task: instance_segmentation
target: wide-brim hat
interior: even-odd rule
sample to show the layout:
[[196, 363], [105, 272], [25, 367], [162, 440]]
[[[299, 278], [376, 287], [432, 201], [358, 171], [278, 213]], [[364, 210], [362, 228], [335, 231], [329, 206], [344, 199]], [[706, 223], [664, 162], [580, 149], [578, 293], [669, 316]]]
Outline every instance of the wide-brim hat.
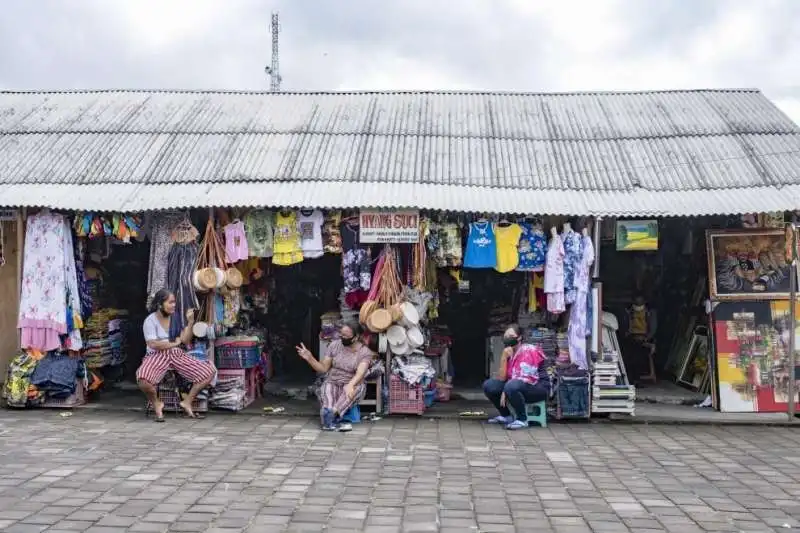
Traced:
[[386, 331], [392, 324], [391, 314], [388, 310], [381, 308], [372, 312], [367, 319], [366, 325], [369, 330], [374, 333], [380, 333]]
[[228, 268], [225, 272], [225, 283], [227, 287], [233, 289], [237, 289], [241, 287], [243, 283], [243, 277], [241, 272], [236, 268]]
[[217, 284], [217, 276], [213, 268], [204, 268], [197, 271], [196, 274], [197, 280], [196, 287], [199, 286], [201, 291], [208, 291], [216, 288]]

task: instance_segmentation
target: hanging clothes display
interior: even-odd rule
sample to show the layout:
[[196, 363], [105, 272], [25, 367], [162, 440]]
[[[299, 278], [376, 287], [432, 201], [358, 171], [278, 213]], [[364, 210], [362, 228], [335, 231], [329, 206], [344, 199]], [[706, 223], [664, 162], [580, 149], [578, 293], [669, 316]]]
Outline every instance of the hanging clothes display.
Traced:
[[199, 251], [198, 243], [194, 241], [186, 243], [174, 243], [168, 255], [167, 280], [166, 286], [176, 297], [176, 309], [171, 317], [169, 333], [172, 339], [177, 338], [187, 324], [186, 313], [189, 309], [198, 309], [199, 305], [195, 289], [192, 282]]
[[437, 267], [457, 267], [462, 265], [463, 258], [461, 233], [458, 223], [447, 222], [445, 223], [431, 223], [428, 241], [428, 251], [435, 263]]
[[562, 240], [553, 229], [553, 235], [550, 241], [546, 257], [546, 261], [544, 277], [544, 291], [547, 296], [547, 311], [554, 314], [558, 314], [562, 313], [566, 310], [564, 290], [564, 246]]
[[226, 262], [232, 264], [242, 260], [246, 260], [249, 256], [248, 242], [246, 237], [244, 224], [239, 220], [235, 220], [225, 226], [223, 230], [225, 246]]
[[28, 218], [26, 232], [18, 327], [21, 331], [21, 347], [46, 351], [61, 349], [80, 350], [83, 346], [79, 329], [83, 327], [71, 228], [64, 215], [43, 212]]
[[295, 212], [281, 211], [276, 214], [275, 220], [273, 264], [281, 266], [289, 266], [303, 261], [303, 255], [300, 234], [298, 230], [297, 217]]
[[345, 295], [352, 295], [347, 298], [347, 304], [354, 309], [360, 307], [370, 289], [372, 279], [371, 272], [371, 260], [369, 250], [360, 247], [359, 234], [359, 226], [356, 220], [349, 220], [342, 223], [341, 230], [344, 253], [342, 257], [342, 266]]
[[575, 282], [576, 298], [570, 310], [570, 314], [568, 330], [570, 361], [583, 370], [588, 368], [588, 361], [586, 352], [587, 344], [586, 338], [591, 334], [591, 328], [587, 315], [591, 267], [595, 259], [595, 254], [592, 239], [584, 235], [581, 239], [581, 256], [575, 272]]
[[537, 224], [523, 221], [520, 225], [522, 232], [519, 244], [519, 262], [516, 270], [523, 271], [543, 272], [545, 267], [547, 250], [547, 239], [541, 227], [541, 224]]
[[147, 290], [147, 301], [145, 305], [149, 306], [155, 293], [167, 286], [167, 258], [173, 244], [172, 233], [181, 223], [187, 220], [186, 216], [178, 212], [165, 212], [155, 214], [152, 220], [150, 240], [150, 248]]
[[495, 269], [499, 272], [506, 273], [511, 271], [518, 267], [520, 257], [518, 247], [522, 233], [521, 227], [517, 224], [500, 222], [494, 228], [496, 240], [497, 254], [496, 264]]
[[564, 269], [564, 285], [565, 301], [568, 305], [575, 302], [577, 294], [575, 283], [575, 273], [581, 260], [582, 254], [581, 250], [582, 242], [581, 235], [571, 229], [566, 229], [562, 234], [561, 238], [564, 246], [564, 259], [563, 263]]
[[298, 213], [298, 226], [303, 254], [304, 259], [323, 257], [324, 251], [322, 237], [322, 226], [324, 219], [322, 212], [318, 210], [300, 210]]
[[245, 236], [247, 237], [249, 257], [268, 258], [273, 256], [273, 245], [274, 241], [273, 230], [273, 212], [266, 210], [251, 210], [244, 218]]
[[497, 244], [493, 227], [490, 221], [471, 222], [470, 226], [464, 262], [464, 268], [495, 268], [497, 264]]
[[334, 254], [343, 254], [342, 236], [340, 228], [342, 217], [341, 211], [337, 210], [327, 212], [322, 230], [322, 236], [324, 245], [323, 248], [325, 253]]

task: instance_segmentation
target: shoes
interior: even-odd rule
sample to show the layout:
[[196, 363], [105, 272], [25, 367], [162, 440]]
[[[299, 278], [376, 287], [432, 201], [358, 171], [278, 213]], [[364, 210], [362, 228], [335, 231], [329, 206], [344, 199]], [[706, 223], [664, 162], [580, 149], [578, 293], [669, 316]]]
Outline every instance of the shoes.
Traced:
[[352, 431], [352, 424], [348, 422], [341, 422], [336, 429], [337, 431], [342, 432], [348, 432]]
[[513, 417], [509, 416], [504, 416], [500, 415], [495, 417], [488, 420], [488, 424], [507, 425], [513, 422]]
[[514, 420], [506, 426], [506, 429], [510, 430], [514, 430], [528, 428], [529, 426], [528, 421]]

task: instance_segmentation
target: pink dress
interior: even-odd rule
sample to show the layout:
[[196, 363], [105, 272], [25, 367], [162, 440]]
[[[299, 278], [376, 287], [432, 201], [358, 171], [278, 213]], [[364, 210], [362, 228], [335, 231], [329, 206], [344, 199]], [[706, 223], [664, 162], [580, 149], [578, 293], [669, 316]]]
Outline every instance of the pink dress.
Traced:
[[229, 263], [235, 263], [243, 260], [247, 260], [249, 256], [249, 251], [245, 233], [244, 225], [241, 221], [237, 220], [225, 226], [224, 230], [225, 240], [226, 261]]

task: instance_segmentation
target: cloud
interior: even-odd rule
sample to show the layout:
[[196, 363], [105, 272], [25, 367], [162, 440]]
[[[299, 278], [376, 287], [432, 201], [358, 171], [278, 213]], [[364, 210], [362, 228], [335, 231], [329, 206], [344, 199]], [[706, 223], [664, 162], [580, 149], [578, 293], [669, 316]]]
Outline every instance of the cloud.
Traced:
[[270, 61], [269, 12], [279, 10], [281, 18], [281, 69], [285, 90], [366, 89], [475, 89], [537, 91], [619, 90], [722, 87], [758, 87], [800, 123], [800, 35], [795, 26], [800, 17], [800, 2], [793, 0], [706, 0], [702, 2], [664, 2], [660, 0], [563, 0], [559, 2], [535, 2], [528, 0], [350, 0], [344, 3], [319, 0], [77, 0], [6, 0], [0, 25], [0, 86], [7, 88], [204, 88], [267, 89], [270, 83], [263, 69]]

